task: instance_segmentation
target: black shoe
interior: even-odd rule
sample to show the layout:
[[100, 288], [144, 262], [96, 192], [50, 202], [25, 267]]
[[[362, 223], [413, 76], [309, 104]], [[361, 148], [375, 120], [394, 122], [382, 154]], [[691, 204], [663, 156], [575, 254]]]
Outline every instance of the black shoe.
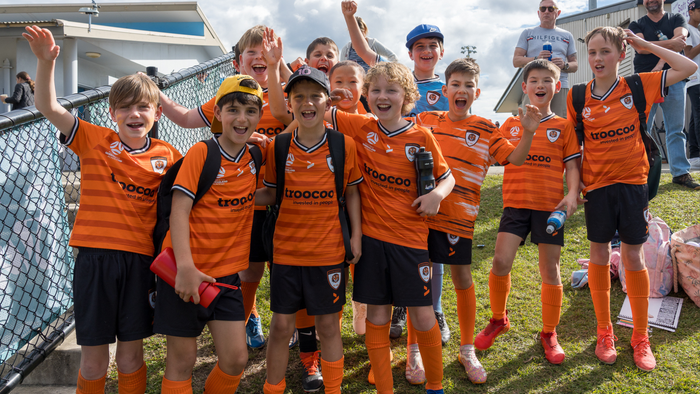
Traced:
[[441, 334], [441, 340], [443, 346], [449, 341], [451, 334], [449, 327], [442, 312], [435, 311], [435, 314]]
[[406, 307], [394, 307], [393, 309], [391, 325], [390, 330], [390, 338], [396, 339], [400, 337], [406, 324], [406, 320], [407, 316], [406, 311]]
[[303, 366], [302, 377], [302, 387], [305, 392], [315, 392], [320, 390], [323, 385], [323, 378], [319, 366], [319, 351], [300, 354], [301, 360]]
[[695, 190], [700, 190], [700, 184], [699, 184], [695, 182], [690, 174], [684, 174], [686, 175], [676, 176], [678, 177], [673, 177], [672, 182], [679, 185]]

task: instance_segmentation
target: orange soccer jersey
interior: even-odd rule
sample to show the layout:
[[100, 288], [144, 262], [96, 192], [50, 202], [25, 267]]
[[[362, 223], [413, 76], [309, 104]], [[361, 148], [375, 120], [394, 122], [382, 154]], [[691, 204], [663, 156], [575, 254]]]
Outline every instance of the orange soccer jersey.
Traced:
[[[273, 242], [274, 246], [274, 264], [302, 266], [321, 266], [338, 264], [344, 261], [345, 252], [338, 212], [334, 170], [327, 142], [327, 135], [315, 146], [307, 147], [298, 142], [296, 130], [290, 146], [285, 167], [285, 188], [278, 218], [276, 222]], [[347, 186], [357, 185], [363, 181], [362, 174], [358, 166], [355, 143], [350, 137], [345, 137], [345, 150], [344, 179]], [[275, 188], [277, 183], [274, 153], [275, 139], [268, 148], [265, 178], [264, 182], [266, 186]]]
[[[639, 116], [632, 99], [632, 94], [624, 78], [619, 77], [614, 85], [602, 96], [593, 95], [592, 90], [595, 83], [595, 79], [587, 84], [585, 94], [586, 99], [583, 112], [584, 136], [584, 145], [581, 176], [586, 192], [616, 183], [621, 183], [641, 185], [646, 184], [649, 167], [645, 149], [640, 132]], [[647, 116], [654, 102], [665, 95], [666, 71], [639, 74], [643, 85], [647, 104], [646, 113]], [[572, 101], [572, 89], [567, 100], [568, 120], [575, 126], [576, 119]]]
[[156, 202], [157, 192], [162, 176], [172, 164], [181, 157], [180, 153], [168, 143], [160, 140], [147, 138], [145, 147], [132, 148], [124, 145], [116, 132], [111, 129], [91, 124], [76, 118], [73, 129], [68, 137], [61, 136], [61, 140], [80, 157], [81, 169], [81, 193], [80, 204], [70, 242], [70, 246], [98, 248], [124, 251], [153, 256], [154, 252], [152, 235], [156, 220]]
[[421, 112], [416, 119], [417, 124], [431, 129], [455, 178], [455, 186], [451, 193], [441, 202], [439, 214], [428, 219], [429, 228], [457, 236], [472, 239], [474, 227], [480, 204], [480, 190], [493, 156], [499, 163], [505, 163], [515, 147], [502, 136], [500, 131], [487, 119], [474, 115], [457, 122], [452, 122], [445, 111]]
[[[216, 180], [212, 186], [192, 209], [189, 217], [190, 247], [195, 266], [200, 271], [215, 278], [234, 274], [247, 268], [253, 219], [254, 197], [256, 189], [256, 171], [254, 162], [247, 146], [234, 157], [228, 154], [219, 146], [221, 154], [221, 166]], [[193, 200], [197, 191], [199, 178], [207, 156], [207, 145], [201, 142], [194, 145], [187, 153], [174, 183], [173, 190], [181, 191]], [[163, 244], [163, 248], [172, 246], [171, 234], [169, 230]]]
[[427, 250], [428, 227], [426, 222], [411, 205], [418, 196], [416, 181], [417, 175], [414, 162], [414, 155], [421, 146], [432, 153], [434, 168], [433, 172], [436, 183], [450, 175], [450, 169], [435, 138], [429, 130], [412, 122], [402, 129], [391, 132], [385, 129], [377, 119], [362, 115], [352, 115], [333, 109], [333, 123], [338, 130], [353, 138], [356, 143], [361, 168], [366, 179], [360, 186], [362, 197], [362, 231], [364, 235], [386, 242], [411, 248]]
[[[522, 166], [506, 165], [503, 183], [503, 207], [544, 211], [553, 211], [564, 197], [563, 180], [562, 176], [566, 162], [581, 156], [573, 125], [565, 119], [552, 114], [541, 119], [525, 162]], [[523, 128], [518, 117], [511, 117], [505, 121], [501, 128], [502, 134], [507, 136], [512, 143], [516, 145], [522, 139]]]

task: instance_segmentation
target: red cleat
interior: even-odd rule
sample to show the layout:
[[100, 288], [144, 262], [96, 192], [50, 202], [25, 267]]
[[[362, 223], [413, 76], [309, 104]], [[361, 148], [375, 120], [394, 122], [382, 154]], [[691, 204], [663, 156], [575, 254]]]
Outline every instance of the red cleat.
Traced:
[[611, 364], [615, 363], [617, 354], [614, 343], [617, 339], [613, 332], [612, 324], [605, 329], [597, 328], [597, 343], [595, 353], [600, 361], [606, 364]]
[[476, 337], [474, 343], [475, 348], [479, 350], [486, 350], [492, 346], [497, 336], [506, 333], [510, 328], [510, 324], [506, 310], [506, 316], [502, 319], [497, 320], [492, 318], [489, 323]]
[[547, 333], [541, 332], [540, 335], [540, 340], [545, 352], [545, 356], [548, 361], [552, 364], [560, 364], [564, 361], [565, 357], [565, 353], [559, 344], [558, 344], [556, 332]]
[[634, 359], [636, 366], [640, 369], [644, 371], [650, 371], [654, 369], [656, 365], [656, 361], [654, 356], [651, 350], [649, 341], [647, 336], [637, 341], [632, 341], [632, 346], [634, 350]]

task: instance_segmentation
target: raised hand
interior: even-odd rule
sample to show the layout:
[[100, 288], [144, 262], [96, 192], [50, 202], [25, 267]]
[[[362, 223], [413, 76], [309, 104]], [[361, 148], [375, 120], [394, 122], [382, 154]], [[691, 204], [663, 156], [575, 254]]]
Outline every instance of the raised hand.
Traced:
[[39, 61], [54, 61], [58, 56], [61, 48], [56, 44], [51, 32], [47, 29], [43, 29], [37, 26], [26, 26], [26, 33], [22, 33], [23, 37], [25, 37], [29, 43], [32, 51]]
[[266, 27], [264, 35], [262, 46], [263, 46], [262, 53], [269, 67], [270, 66], [275, 66], [281, 61], [283, 52], [283, 47], [281, 37], [274, 38], [274, 30]]
[[343, 0], [341, 4], [343, 14], [346, 16], [354, 16], [357, 11], [357, 4], [355, 1], [347, 0]]
[[534, 134], [539, 126], [540, 122], [542, 118], [542, 114], [539, 109], [535, 106], [527, 104], [525, 113], [524, 114], [522, 108], [518, 108], [520, 120], [525, 132], [530, 134]]

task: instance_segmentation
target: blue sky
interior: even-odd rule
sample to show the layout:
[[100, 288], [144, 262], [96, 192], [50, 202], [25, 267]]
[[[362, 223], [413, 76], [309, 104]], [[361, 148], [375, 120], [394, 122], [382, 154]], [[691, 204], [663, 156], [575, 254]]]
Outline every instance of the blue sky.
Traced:
[[[445, 36], [445, 56], [438, 64], [437, 72], [442, 73], [452, 60], [462, 56], [459, 49], [465, 45], [475, 45], [478, 51], [473, 57], [477, 59], [482, 71], [480, 80], [481, 96], [473, 105], [473, 113], [501, 122], [507, 118], [507, 114], [494, 114], [493, 109], [516, 71], [512, 65], [512, 54], [523, 27], [538, 25], [539, 21], [536, 12], [540, 0], [492, 0], [488, 1], [466, 0], [358, 0], [358, 13], [369, 26], [369, 36], [378, 40], [394, 51], [401, 62], [412, 68], [412, 63], [404, 46], [406, 34], [419, 23], [438, 25]], [[331, 37], [341, 48], [350, 40], [341, 11], [340, 0], [206, 0], [197, 2], [227, 48], [236, 43], [245, 30], [256, 24], [262, 24], [272, 27], [282, 37], [285, 50], [284, 57], [289, 62], [299, 56], [304, 57], [306, 48], [313, 39], [322, 36]], [[565, 16], [588, 9], [588, 0], [561, 0], [559, 6]], [[598, 0], [598, 7], [619, 2], [619, 0]], [[86, 4], [90, 1], [61, 0], [61, 3], [77, 3]], [[16, 0], [0, 0], [0, 4], [16, 4]], [[49, 1], [24, 0], [24, 3], [49, 3]], [[135, 1], [113, 0], [109, 3], [126, 3]], [[157, 1], [142, 0], [138, 3]]]

